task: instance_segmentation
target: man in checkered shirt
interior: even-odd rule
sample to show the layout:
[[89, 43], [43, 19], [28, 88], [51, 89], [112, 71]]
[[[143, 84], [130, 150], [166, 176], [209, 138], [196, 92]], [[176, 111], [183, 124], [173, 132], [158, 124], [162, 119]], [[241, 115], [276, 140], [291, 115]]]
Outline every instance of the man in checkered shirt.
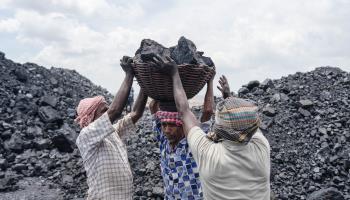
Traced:
[[[161, 173], [163, 178], [165, 195], [164, 199], [169, 200], [175, 200], [179, 199], [188, 200], [197, 200], [203, 199], [203, 195], [201, 183], [199, 177], [198, 167], [190, 150], [182, 128], [182, 121], [176, 110], [175, 104], [171, 105], [165, 103], [153, 101], [150, 104], [150, 110], [153, 115], [153, 122], [154, 130], [157, 134], [157, 139], [159, 143], [160, 153]], [[213, 112], [213, 80], [210, 80], [207, 85], [207, 91], [205, 97], [202, 116], [201, 117], [202, 126], [200, 127], [206, 132], [210, 130], [209, 121]]]
[[[110, 107], [108, 108], [107, 104], [102, 96], [83, 99], [79, 104], [77, 108], [78, 116], [76, 120], [82, 128], [76, 142], [82, 157], [87, 175], [87, 180], [89, 188], [87, 199], [116, 200], [121, 200], [132, 199], [133, 193], [133, 178], [130, 166], [128, 160], [126, 147], [122, 140], [122, 136], [135, 132], [136, 128], [135, 124], [142, 115], [148, 97], [141, 90], [134, 106], [132, 112], [120, 119], [122, 112], [127, 100], [133, 80], [134, 74], [130, 65], [132, 59], [124, 57], [121, 61], [121, 65], [126, 74], [123, 82]], [[112, 123], [118, 119], [117, 124]]]

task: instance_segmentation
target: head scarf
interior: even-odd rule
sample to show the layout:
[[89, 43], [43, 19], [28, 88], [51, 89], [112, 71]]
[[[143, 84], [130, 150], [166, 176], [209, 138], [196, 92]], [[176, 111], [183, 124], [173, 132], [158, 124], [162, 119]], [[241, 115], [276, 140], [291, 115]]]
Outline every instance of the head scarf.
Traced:
[[77, 117], [75, 120], [80, 126], [82, 128], [88, 126], [93, 120], [95, 116], [95, 113], [100, 104], [106, 102], [104, 97], [102, 96], [94, 96], [96, 97], [82, 99], [79, 103], [79, 104], [76, 110], [77, 110]]
[[162, 111], [158, 111], [157, 113], [156, 111], [156, 116], [161, 122], [165, 122], [174, 123], [178, 126], [181, 126], [183, 123], [181, 119], [181, 117], [179, 113], [177, 112]]
[[223, 139], [245, 144], [249, 142], [251, 138], [257, 130], [260, 124], [260, 120], [258, 114], [258, 107], [252, 103], [246, 100], [234, 97], [229, 97], [218, 103], [216, 111], [214, 128], [214, 132], [218, 137]]

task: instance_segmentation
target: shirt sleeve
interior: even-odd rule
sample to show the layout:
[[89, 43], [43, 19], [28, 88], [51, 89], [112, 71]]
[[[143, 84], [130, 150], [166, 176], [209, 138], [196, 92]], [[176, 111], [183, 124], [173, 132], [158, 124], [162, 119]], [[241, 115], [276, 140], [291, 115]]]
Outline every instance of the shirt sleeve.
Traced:
[[132, 124], [132, 120], [128, 118], [128, 116], [125, 117], [119, 120], [115, 128], [113, 126], [109, 118], [107, 113], [104, 113], [104, 114], [86, 127], [82, 129], [78, 137], [77, 138], [76, 143], [79, 150], [83, 159], [85, 160], [89, 159], [89, 157], [93, 155], [93, 153], [103, 139], [111, 135], [112, 133], [117, 132], [118, 134], [122, 134], [127, 131], [128, 128], [130, 128], [130, 120]]
[[118, 120], [116, 124], [113, 125], [114, 128], [116, 132], [119, 136], [119, 137], [123, 137], [124, 136], [128, 134], [126, 133], [132, 133], [136, 132], [136, 127], [131, 118], [130, 112], [129, 114], [122, 118]]
[[264, 135], [262, 134], [261, 130], [258, 129], [254, 135], [252, 136], [251, 141], [252, 142], [259, 144], [261, 146], [265, 147], [268, 152], [270, 152], [270, 146], [268, 141]]
[[203, 160], [208, 160], [206, 159], [202, 159], [209, 156], [210, 149], [213, 145], [214, 144], [211, 140], [206, 137], [206, 135], [203, 130], [199, 127], [197, 126], [193, 126], [195, 127], [191, 128], [188, 134], [187, 138], [188, 144], [190, 148], [194, 158], [198, 165], [202, 165], [203, 163], [200, 162]]
[[158, 119], [154, 113], [152, 116], [152, 122], [153, 130], [156, 134], [156, 137], [157, 141], [161, 141], [163, 140], [165, 136], [162, 133], [161, 127], [161, 123], [159, 117]]

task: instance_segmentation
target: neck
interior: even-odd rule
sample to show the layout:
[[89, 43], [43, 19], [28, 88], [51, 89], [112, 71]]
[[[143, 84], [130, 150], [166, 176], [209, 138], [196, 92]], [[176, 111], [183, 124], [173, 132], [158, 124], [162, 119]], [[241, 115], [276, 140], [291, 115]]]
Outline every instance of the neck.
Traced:
[[174, 150], [176, 146], [178, 143], [179, 142], [172, 142], [174, 143], [169, 143], [170, 146], [172, 150]]
[[175, 148], [178, 144], [184, 137], [181, 137], [179, 140], [171, 142], [169, 142], [169, 144], [172, 150], [175, 149]]

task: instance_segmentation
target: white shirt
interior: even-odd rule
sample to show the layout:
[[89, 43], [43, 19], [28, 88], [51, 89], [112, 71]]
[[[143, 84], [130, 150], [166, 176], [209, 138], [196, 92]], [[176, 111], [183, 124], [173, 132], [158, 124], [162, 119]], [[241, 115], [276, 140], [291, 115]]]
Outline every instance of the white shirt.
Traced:
[[121, 119], [114, 125], [111, 124], [107, 112], [99, 118], [81, 130], [76, 142], [82, 157], [87, 175], [87, 182], [89, 187], [87, 200], [93, 199], [114, 200], [120, 199], [121, 200], [132, 199], [133, 191], [133, 178], [130, 166], [128, 160], [126, 147], [124, 143], [122, 142], [121, 137], [128, 132], [136, 132], [136, 128], [129, 115], [128, 115]]
[[270, 148], [267, 140], [259, 130], [255, 133], [250, 141], [247, 145], [236, 143], [226, 140], [219, 143], [215, 143], [208, 139], [201, 129], [195, 126], [190, 130], [187, 138], [189, 146], [193, 154], [193, 156], [199, 167], [199, 172], [201, 181], [203, 188], [204, 198], [210, 200], [220, 200], [233, 199], [246, 200], [250, 199], [255, 200], [270, 200]]

